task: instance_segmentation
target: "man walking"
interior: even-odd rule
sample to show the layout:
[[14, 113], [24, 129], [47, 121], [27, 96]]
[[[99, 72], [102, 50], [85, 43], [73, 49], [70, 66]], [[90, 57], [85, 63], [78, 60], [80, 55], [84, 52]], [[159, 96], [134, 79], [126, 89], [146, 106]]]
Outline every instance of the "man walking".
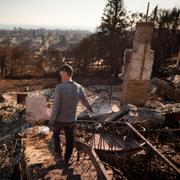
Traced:
[[66, 141], [66, 145], [64, 159], [67, 164], [72, 154], [73, 148], [74, 133], [73, 133], [75, 125], [76, 117], [76, 111], [79, 100], [81, 100], [82, 104], [91, 112], [93, 112], [91, 105], [89, 104], [83, 88], [80, 84], [77, 83], [72, 80], [73, 70], [73, 69], [70, 65], [66, 64], [64, 64], [60, 69], [60, 74], [62, 83], [57, 85], [55, 89], [54, 105], [50, 121], [50, 123], [53, 127], [53, 136], [55, 152], [60, 154], [59, 155], [61, 156], [62, 150], [60, 146], [60, 130], [64, 129], [65, 137]]

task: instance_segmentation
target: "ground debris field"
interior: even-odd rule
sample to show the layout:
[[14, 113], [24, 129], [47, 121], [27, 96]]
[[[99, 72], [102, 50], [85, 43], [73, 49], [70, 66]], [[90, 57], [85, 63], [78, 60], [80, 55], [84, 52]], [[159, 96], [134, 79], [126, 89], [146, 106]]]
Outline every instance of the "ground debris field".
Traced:
[[[130, 115], [130, 122], [140, 133], [159, 153], [155, 151], [136, 134], [125, 124], [118, 124], [109, 122], [114, 116], [113, 112], [123, 111], [120, 107], [121, 85], [114, 85], [111, 87], [106, 79], [106, 85], [90, 84], [88, 81], [82, 80], [84, 86], [89, 99], [93, 106], [100, 115], [94, 118], [89, 116], [81, 104], [78, 107], [78, 114], [79, 118], [77, 126], [76, 138], [82, 142], [87, 144], [94, 149], [107, 174], [110, 179], [164, 179], [179, 179], [180, 157], [180, 103], [157, 96], [153, 95], [148, 97], [148, 101], [144, 107], [138, 107], [135, 113]], [[58, 82], [58, 79], [35, 79], [33, 80], [1, 80], [0, 92], [2, 96], [0, 104], [0, 125], [1, 129], [0, 134], [0, 179], [23, 179], [27, 178], [38, 179], [47, 179], [53, 176], [59, 179], [100, 179], [89, 155], [80, 150], [79, 153], [75, 147], [71, 162], [69, 167], [64, 166], [63, 161], [58, 162], [52, 151], [51, 131], [47, 138], [38, 135], [33, 138], [25, 134], [34, 128], [48, 125], [44, 122], [35, 125], [31, 125], [26, 121], [25, 110], [25, 105], [16, 103], [16, 92], [27, 92], [27, 85], [30, 96], [34, 94], [42, 95], [46, 91], [53, 93], [53, 89]], [[9, 100], [2, 99], [4, 94], [8, 95]], [[132, 147], [132, 142], [139, 145], [137, 148]], [[52, 104], [52, 95], [47, 99]], [[40, 146], [43, 148], [42, 155], [39, 151]], [[27, 168], [30, 163], [31, 168]], [[122, 123], [124, 120], [122, 115], [122, 117]], [[36, 155], [32, 156], [33, 152]], [[48, 155], [46, 157], [45, 151]], [[109, 121], [104, 123], [105, 120]]]
[[18, 79], [20, 80], [12, 79], [4, 80], [0, 80], [1, 87], [0, 88], [0, 93], [10, 92], [14, 91], [19, 92], [17, 91], [23, 92], [27, 90], [27, 86], [28, 87], [30, 91], [31, 90], [45, 89], [50, 87], [54, 87], [58, 82], [58, 80], [54, 78], [45, 79], [45, 78], [39, 78], [35, 79]]

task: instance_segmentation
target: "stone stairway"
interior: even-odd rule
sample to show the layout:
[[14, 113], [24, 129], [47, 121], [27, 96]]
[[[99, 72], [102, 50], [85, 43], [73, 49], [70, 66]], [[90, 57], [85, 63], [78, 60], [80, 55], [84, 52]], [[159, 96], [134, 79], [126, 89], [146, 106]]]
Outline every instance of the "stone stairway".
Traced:
[[[87, 153], [80, 150], [78, 151], [74, 148], [72, 156], [70, 160], [69, 165], [66, 165], [63, 159], [54, 154], [53, 149], [52, 136], [52, 132], [46, 135], [39, 134], [38, 126], [34, 126], [25, 130], [25, 131], [22, 135], [22, 144], [24, 152], [23, 157], [21, 164], [22, 173], [25, 178], [25, 175], [27, 179], [39, 179], [37, 180], [46, 179], [56, 180], [65, 179], [111, 179], [111, 176], [102, 171], [106, 174], [101, 176], [101, 174], [97, 172], [102, 169], [102, 163], [99, 162], [99, 166], [97, 169], [97, 162], [95, 166], [91, 158]], [[63, 151], [64, 153], [65, 144], [61, 144], [63, 145]]]

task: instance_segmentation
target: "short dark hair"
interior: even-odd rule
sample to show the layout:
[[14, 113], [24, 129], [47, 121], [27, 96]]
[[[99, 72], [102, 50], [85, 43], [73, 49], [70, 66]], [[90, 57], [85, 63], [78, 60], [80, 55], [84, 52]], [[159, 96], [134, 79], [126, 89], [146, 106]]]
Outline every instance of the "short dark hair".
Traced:
[[65, 64], [60, 67], [60, 71], [64, 71], [67, 72], [68, 75], [71, 76], [73, 75], [73, 69], [70, 65], [66, 64]]

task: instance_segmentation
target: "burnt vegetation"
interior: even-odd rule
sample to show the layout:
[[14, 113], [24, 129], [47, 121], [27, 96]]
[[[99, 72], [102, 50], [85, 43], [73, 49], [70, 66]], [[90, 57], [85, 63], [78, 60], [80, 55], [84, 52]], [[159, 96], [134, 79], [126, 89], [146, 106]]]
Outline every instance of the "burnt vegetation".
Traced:
[[[168, 68], [168, 63], [176, 64], [179, 47], [179, 33], [178, 26], [179, 24], [180, 10], [176, 8], [170, 9], [159, 9], [157, 5], [152, 12], [148, 16], [144, 14], [127, 12], [122, 1], [113, 0], [109, 0], [104, 10], [104, 12], [101, 18], [101, 23], [97, 28], [95, 33], [92, 33], [84, 31], [77, 31], [47, 30], [43, 29], [35, 30], [29, 30], [14, 28], [14, 30], [1, 30], [0, 33], [1, 40], [0, 47], [0, 74], [2, 78], [8, 78], [17, 77], [21, 78], [28, 77], [44, 77], [55, 74], [59, 66], [65, 62], [70, 63], [76, 70], [77, 75], [84, 75], [101, 73], [104, 74], [112, 74], [116, 77], [122, 72], [123, 62], [123, 57], [125, 49], [131, 48], [136, 22], [148, 20], [149, 21], [154, 22], [155, 28], [152, 43], [152, 48], [155, 52], [155, 61], [153, 71], [153, 76], [167, 77], [169, 75], [169, 71], [175, 71]], [[178, 74], [179, 67], [175, 67]]]

